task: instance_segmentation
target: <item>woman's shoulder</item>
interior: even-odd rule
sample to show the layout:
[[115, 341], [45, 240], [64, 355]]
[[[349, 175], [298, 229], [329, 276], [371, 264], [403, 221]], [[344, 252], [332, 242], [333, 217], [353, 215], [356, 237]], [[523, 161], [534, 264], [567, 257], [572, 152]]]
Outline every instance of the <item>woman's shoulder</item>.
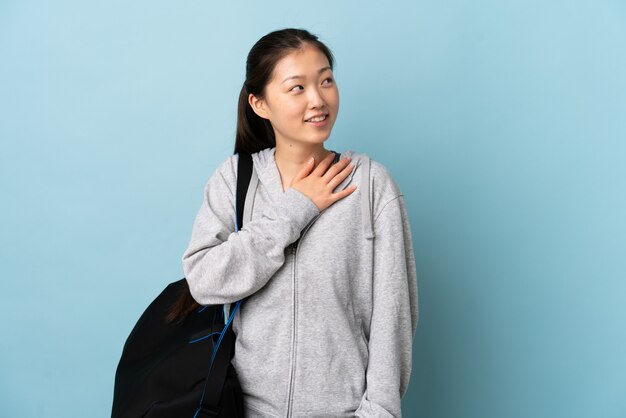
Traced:
[[392, 177], [389, 171], [385, 165], [370, 155], [366, 153], [352, 150], [347, 150], [342, 153], [340, 157], [350, 157], [353, 161], [358, 162], [359, 165], [363, 163], [366, 159], [369, 160], [372, 174], [378, 177], [383, 178], [387, 177], [391, 178]]
[[[236, 180], [237, 176], [239, 155], [238, 153], [234, 153], [221, 161], [216, 168], [209, 179], [208, 183], [222, 182], [230, 188], [234, 187], [236, 184]], [[269, 164], [274, 148], [267, 148], [251, 154], [254, 166], [256, 170], [262, 170]]]
[[[403, 195], [395, 179], [386, 165], [365, 153], [353, 151], [346, 151], [341, 155], [349, 156], [355, 165], [355, 181], [361, 184], [364, 180], [363, 176], [369, 176], [370, 197], [373, 211], [377, 215], [388, 203], [397, 199]], [[369, 172], [364, 168], [369, 160]]]
[[[375, 189], [386, 190], [390, 188], [392, 193], [397, 194], [401, 194], [395, 180], [389, 169], [381, 162], [366, 153], [349, 150], [343, 153], [342, 156], [350, 157], [357, 168], [365, 166], [365, 163], [369, 161], [369, 172], [370, 182]], [[362, 173], [366, 175], [369, 173]]]
[[210, 175], [205, 185], [205, 193], [215, 193], [220, 190], [223, 191], [229, 191], [231, 195], [236, 185], [236, 177], [238, 157], [235, 153], [221, 160]]

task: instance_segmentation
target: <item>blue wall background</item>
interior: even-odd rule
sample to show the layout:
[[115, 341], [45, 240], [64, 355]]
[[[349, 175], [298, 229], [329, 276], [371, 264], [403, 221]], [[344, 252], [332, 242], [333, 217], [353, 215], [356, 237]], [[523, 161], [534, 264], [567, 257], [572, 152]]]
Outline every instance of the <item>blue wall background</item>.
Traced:
[[398, 1], [394, 2], [320, 1], [306, 4], [288, 1], [260, 2], [161, 1], [109, 2], [6, 0], [0, 2], [0, 279], [0, 415], [8, 417], [107, 417], [110, 413], [114, 373], [125, 338], [141, 312], [166, 283], [182, 277], [181, 260], [206, 180], [233, 147], [236, 99], [243, 79], [245, 57], [250, 47], [264, 33], [287, 26], [304, 27], [322, 36], [338, 57], [336, 73], [341, 96], [340, 116], [328, 145], [334, 149], [365, 151], [388, 167], [405, 193], [412, 222], [420, 290], [420, 323], [415, 341], [413, 378], [402, 404], [407, 417], [448, 418], [617, 418], [626, 416], [626, 167], [626, 4], [619, 0], [571, 1]]

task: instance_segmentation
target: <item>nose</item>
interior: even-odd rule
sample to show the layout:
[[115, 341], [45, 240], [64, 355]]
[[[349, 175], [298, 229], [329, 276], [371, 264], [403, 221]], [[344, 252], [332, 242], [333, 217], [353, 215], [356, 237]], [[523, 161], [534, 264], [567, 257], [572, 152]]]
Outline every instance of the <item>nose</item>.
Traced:
[[321, 108], [324, 107], [325, 103], [322, 93], [319, 89], [309, 89], [309, 98], [308, 96], [309, 103], [309, 107], [313, 109], [317, 108]]

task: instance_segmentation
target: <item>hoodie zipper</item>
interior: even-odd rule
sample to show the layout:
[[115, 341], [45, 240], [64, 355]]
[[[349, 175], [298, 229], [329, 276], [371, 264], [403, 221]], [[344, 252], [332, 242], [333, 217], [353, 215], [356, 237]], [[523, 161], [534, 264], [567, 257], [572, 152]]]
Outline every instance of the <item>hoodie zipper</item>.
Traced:
[[292, 244], [293, 264], [293, 303], [292, 318], [293, 322], [292, 331], [291, 364], [288, 395], [287, 418], [292, 417], [292, 408], [295, 374], [296, 351], [297, 323], [297, 252], [299, 243], [311, 226], [320, 215], [319, 213], [309, 222], [302, 232], [299, 238]]

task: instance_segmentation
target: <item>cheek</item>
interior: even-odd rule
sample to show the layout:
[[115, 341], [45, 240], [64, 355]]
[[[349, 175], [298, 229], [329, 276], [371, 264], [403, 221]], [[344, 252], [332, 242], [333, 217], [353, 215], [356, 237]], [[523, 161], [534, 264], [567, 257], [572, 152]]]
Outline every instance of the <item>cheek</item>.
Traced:
[[334, 108], [338, 107], [339, 101], [339, 96], [338, 91], [335, 87], [334, 89], [330, 90], [327, 95], [326, 100], [329, 106], [336, 107]]
[[297, 100], [286, 100], [281, 102], [279, 107], [280, 113], [280, 118], [286, 120], [290, 120], [295, 118], [302, 119], [302, 114], [305, 109], [301, 103]]

